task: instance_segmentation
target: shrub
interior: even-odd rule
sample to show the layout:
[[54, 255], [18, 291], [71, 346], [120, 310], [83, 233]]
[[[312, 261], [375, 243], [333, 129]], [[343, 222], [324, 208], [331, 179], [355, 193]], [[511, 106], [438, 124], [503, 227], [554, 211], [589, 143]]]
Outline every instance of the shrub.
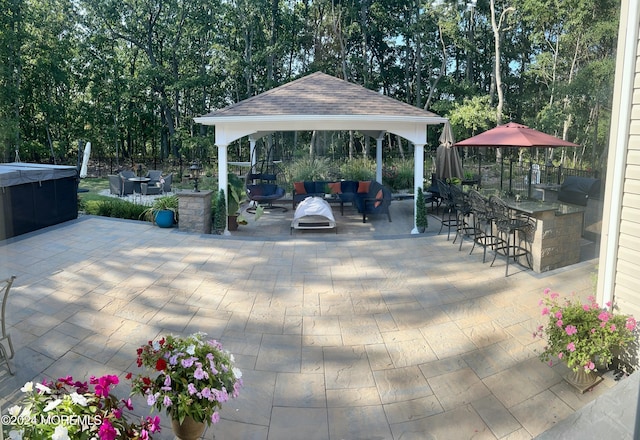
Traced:
[[139, 220], [148, 206], [138, 205], [124, 200], [116, 199], [111, 200], [97, 201], [88, 201], [87, 203], [86, 210], [87, 214], [91, 214], [108, 217], [128, 219], [135, 220]]
[[375, 178], [375, 162], [367, 158], [359, 158], [348, 160], [340, 165], [340, 178], [347, 180], [353, 180], [357, 181], [372, 180]]
[[216, 205], [214, 216], [214, 221], [213, 228], [215, 233], [219, 234], [223, 233], [226, 228], [227, 222], [226, 199], [225, 192], [221, 189], [217, 196], [215, 205]]

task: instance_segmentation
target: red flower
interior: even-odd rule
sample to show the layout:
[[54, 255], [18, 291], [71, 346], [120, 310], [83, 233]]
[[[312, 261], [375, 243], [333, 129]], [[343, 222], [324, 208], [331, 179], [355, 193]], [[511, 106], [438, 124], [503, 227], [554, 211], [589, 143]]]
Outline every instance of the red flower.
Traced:
[[156, 365], [155, 367], [157, 371], [163, 371], [166, 369], [167, 365], [166, 361], [162, 358], [159, 358], [156, 363]]

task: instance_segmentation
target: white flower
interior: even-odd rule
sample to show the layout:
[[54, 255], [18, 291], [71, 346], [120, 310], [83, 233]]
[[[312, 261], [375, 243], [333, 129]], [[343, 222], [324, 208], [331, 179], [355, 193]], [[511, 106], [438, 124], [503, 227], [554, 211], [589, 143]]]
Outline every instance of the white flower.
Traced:
[[76, 392], [74, 392], [69, 395], [74, 403], [79, 405], [85, 407], [88, 405], [88, 401], [85, 396], [81, 395]]
[[26, 382], [25, 384], [20, 390], [25, 393], [33, 391], [33, 382]]
[[9, 414], [14, 417], [18, 417], [20, 415], [21, 407], [17, 405], [14, 405], [8, 409]]
[[242, 377], [242, 373], [241, 370], [235, 367], [232, 368], [232, 369], [234, 376], [238, 379], [240, 379]]
[[162, 347], [161, 346], [159, 342], [160, 341], [153, 341], [152, 345], [153, 349], [157, 351], [158, 350]]
[[46, 412], [50, 411], [58, 406], [62, 401], [61, 399], [57, 399], [53, 401], [48, 403], [44, 408], [43, 411]]
[[11, 430], [8, 435], [10, 440], [21, 440], [23, 439], [22, 434], [22, 432], [20, 431]]
[[187, 354], [192, 355], [196, 354], [195, 353], [195, 345], [190, 345], [190, 346], [186, 348], [186, 350]]
[[70, 438], [68, 434], [68, 430], [66, 427], [62, 426], [58, 426], [57, 425], [51, 438], [53, 440], [70, 440]]
[[35, 386], [38, 390], [44, 393], [49, 394], [51, 393], [51, 389], [48, 387], [40, 383], [37, 383]]

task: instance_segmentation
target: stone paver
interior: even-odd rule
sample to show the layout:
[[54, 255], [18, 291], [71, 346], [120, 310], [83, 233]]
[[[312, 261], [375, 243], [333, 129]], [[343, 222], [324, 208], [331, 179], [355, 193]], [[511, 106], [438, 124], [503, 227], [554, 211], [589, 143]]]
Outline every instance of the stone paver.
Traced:
[[[462, 253], [444, 234], [436, 235], [440, 225], [433, 216], [426, 235], [408, 235], [411, 228], [410, 203], [393, 202], [391, 224], [384, 218], [371, 218], [366, 224], [346, 206], [344, 216], [337, 215], [339, 234], [301, 231], [289, 236], [288, 214], [269, 213], [229, 238], [160, 229], [150, 224], [90, 216], [0, 243], [0, 278], [14, 273], [18, 277], [11, 292], [7, 318], [16, 349], [16, 377], [0, 367], [0, 403], [4, 409], [17, 399], [24, 381], [70, 375], [79, 378], [108, 373], [122, 375], [135, 369], [135, 348], [165, 332], [186, 333], [203, 330], [234, 354], [246, 385], [239, 397], [224, 404], [221, 423], [207, 430], [203, 438], [264, 440], [313, 439], [527, 439], [559, 427], [564, 419], [591, 407], [592, 400], [619, 386], [610, 376], [591, 393], [580, 395], [563, 384], [563, 365], [549, 366], [539, 361], [534, 350], [541, 345], [530, 336], [538, 323], [538, 299], [545, 286], [566, 294], [590, 292], [596, 259], [541, 275], [521, 270], [505, 279], [503, 261], [490, 268], [479, 252], [469, 255], [469, 242], [464, 243]], [[172, 438], [167, 421], [158, 439]], [[138, 398], [136, 412], [146, 416], [145, 403]]]

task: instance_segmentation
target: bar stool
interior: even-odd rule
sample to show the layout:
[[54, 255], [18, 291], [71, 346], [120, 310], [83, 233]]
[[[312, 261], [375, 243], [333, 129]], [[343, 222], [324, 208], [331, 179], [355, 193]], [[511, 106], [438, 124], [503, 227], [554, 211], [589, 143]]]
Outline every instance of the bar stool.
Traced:
[[[449, 184], [438, 178], [437, 184], [441, 199], [442, 200], [443, 212], [441, 219], [441, 227], [438, 233], [442, 232], [443, 227], [447, 225], [448, 231], [447, 240], [450, 240], [450, 232], [452, 227], [457, 227], [457, 214], [455, 208], [455, 204], [452, 198]], [[445, 209], [447, 217], [445, 220]]]
[[[529, 238], [534, 230], [534, 226], [528, 217], [516, 216], [512, 216], [506, 203], [498, 197], [490, 197], [489, 202], [495, 218], [494, 222], [498, 235], [494, 243], [494, 257], [491, 265], [492, 267], [499, 252], [506, 257], [506, 262], [505, 277], [508, 277], [509, 262], [512, 257], [517, 264], [522, 256], [526, 258], [528, 268], [532, 269], [530, 258], [531, 254], [530, 245], [527, 249], [527, 243], [531, 244]], [[521, 245], [524, 240], [524, 246]]]
[[475, 239], [476, 231], [474, 226], [470, 221], [472, 211], [471, 210], [471, 206], [466, 195], [458, 185], [450, 185], [451, 197], [453, 201], [456, 214], [456, 235], [453, 241], [454, 245], [460, 236], [459, 251], [461, 250], [464, 237], [468, 237], [474, 240]]
[[473, 226], [475, 230], [473, 246], [469, 254], [471, 255], [476, 245], [483, 247], [483, 264], [486, 260], [487, 247], [493, 248], [497, 236], [493, 232], [495, 216], [487, 198], [483, 197], [477, 190], [469, 190], [468, 198], [473, 218]]

